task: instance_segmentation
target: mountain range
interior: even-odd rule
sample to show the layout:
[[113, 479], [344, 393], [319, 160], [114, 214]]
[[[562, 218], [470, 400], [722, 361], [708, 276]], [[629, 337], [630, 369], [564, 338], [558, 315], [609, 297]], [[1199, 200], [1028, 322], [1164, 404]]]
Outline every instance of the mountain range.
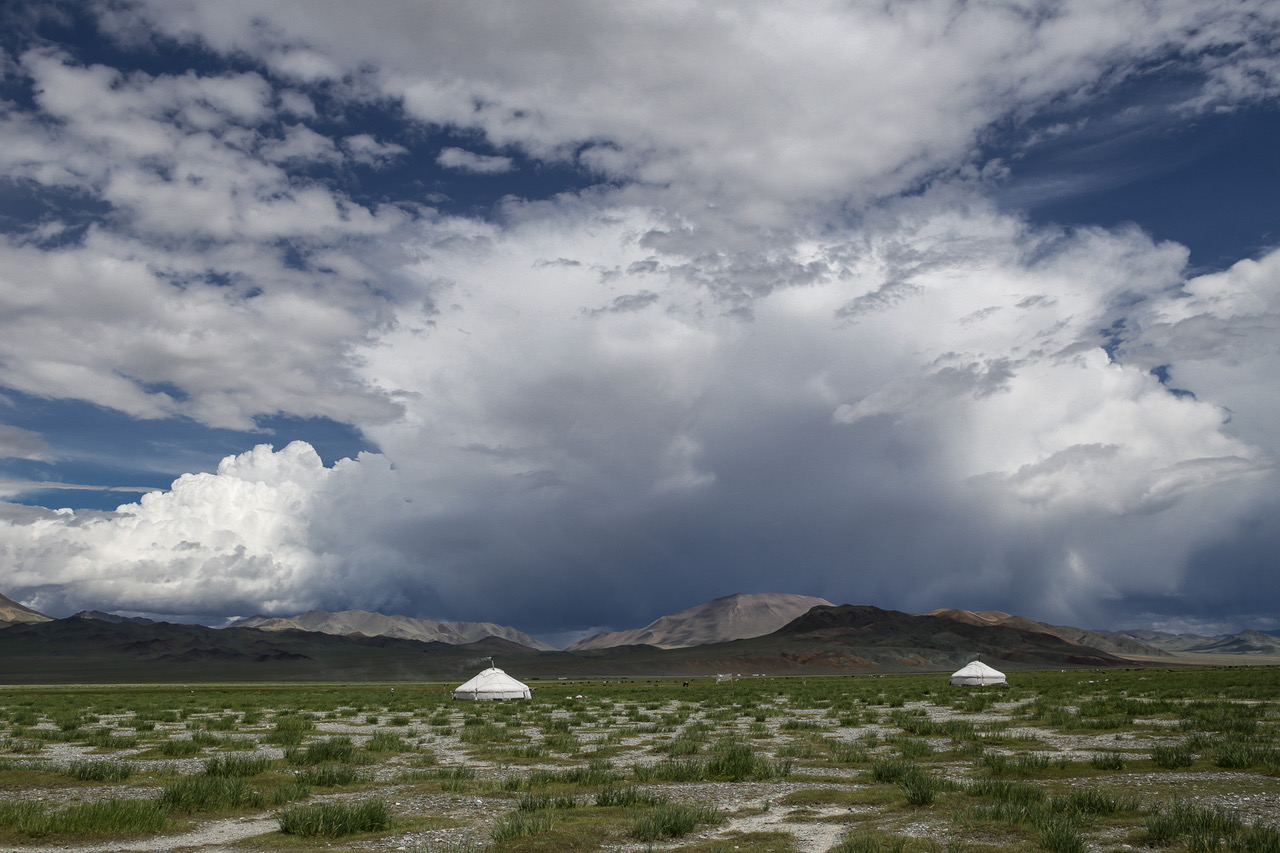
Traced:
[[559, 652], [522, 632], [490, 623], [442, 622], [358, 611], [312, 611], [289, 618], [251, 617], [222, 628], [161, 622], [90, 611], [56, 620], [0, 596], [0, 682], [260, 680], [452, 680], [496, 659], [523, 678], [701, 676], [726, 673], [784, 675], [954, 669], [978, 656], [1005, 669], [1169, 665], [1223, 662], [1280, 663], [1280, 639], [1262, 632], [1248, 631], [1222, 638], [1135, 631], [1101, 632], [1044, 623], [997, 611], [938, 610], [923, 615], [783, 594], [732, 595], [655, 620], [644, 628], [593, 636]]

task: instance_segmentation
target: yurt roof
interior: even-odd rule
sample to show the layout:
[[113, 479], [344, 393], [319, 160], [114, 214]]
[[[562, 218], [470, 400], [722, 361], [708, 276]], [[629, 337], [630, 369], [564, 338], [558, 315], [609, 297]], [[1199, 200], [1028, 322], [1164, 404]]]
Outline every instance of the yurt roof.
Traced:
[[486, 669], [455, 689], [453, 693], [476, 693], [480, 694], [491, 693], [526, 692], [530, 689], [523, 683], [506, 674], [502, 669], [491, 667]]
[[1002, 676], [1005, 674], [978, 660], [974, 660], [963, 667], [954, 673], [952, 677], [985, 676], [989, 677], [998, 676]]

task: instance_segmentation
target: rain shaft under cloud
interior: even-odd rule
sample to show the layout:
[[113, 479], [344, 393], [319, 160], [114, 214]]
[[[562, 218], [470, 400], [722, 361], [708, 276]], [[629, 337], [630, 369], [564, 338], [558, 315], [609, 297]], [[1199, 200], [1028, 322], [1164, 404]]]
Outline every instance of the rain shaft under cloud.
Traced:
[[[995, 206], [988, 193], [1017, 174], [1017, 157], [983, 159], [980, 148], [998, 133], [1030, 146], [1040, 113], [1105, 99], [1152, 61], [1177, 63], [1184, 77], [1175, 108], [1188, 114], [1274, 100], [1278, 63], [1261, 46], [1277, 31], [1274, 11], [1118, 2], [1063, 8], [932, 3], [908, 7], [698, 5], [671, 21], [646, 5], [483, 16], [468, 8], [383, 4], [355, 19], [338, 4], [252, 13], [233, 4], [112, 4], [96, 20], [124, 55], [145, 41], [177, 40], [203, 56], [201, 67], [119, 69], [38, 40], [9, 49], [6, 82], [30, 95], [5, 102], [0, 153], [8, 180], [51, 201], [0, 239], [0, 385], [22, 394], [79, 400], [142, 419], [177, 419], [244, 431], [243, 451], [111, 513], [9, 506], [0, 518], [0, 591], [53, 614], [88, 608], [212, 617], [353, 608], [505, 623], [536, 633], [630, 626], [732, 591], [784, 591], [913, 610], [968, 606], [1094, 626], [1202, 620], [1238, 628], [1280, 604], [1259, 580], [1279, 499], [1275, 322], [1280, 311], [1280, 253], [1208, 273], [1189, 268], [1187, 249], [1133, 227], [1062, 229]], [[356, 426], [372, 450], [326, 465], [307, 443], [255, 447], [254, 424], [280, 414]], [[465, 198], [553, 168], [578, 176], [563, 192], [516, 193], [480, 210]], [[0, 447], [15, 458], [57, 458], [57, 440], [16, 425], [0, 430]]]

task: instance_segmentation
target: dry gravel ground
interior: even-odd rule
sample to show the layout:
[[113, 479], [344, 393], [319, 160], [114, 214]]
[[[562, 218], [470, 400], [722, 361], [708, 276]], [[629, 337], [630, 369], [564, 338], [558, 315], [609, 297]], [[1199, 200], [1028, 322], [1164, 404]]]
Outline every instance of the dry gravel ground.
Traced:
[[[864, 828], [882, 827], [904, 836], [932, 839], [940, 853], [950, 842], [969, 842], [947, 813], [937, 810], [906, 811], [865, 804], [797, 808], [781, 802], [790, 793], [815, 788], [863, 792], [871, 787], [865, 764], [849, 767], [801, 757], [785, 781], [654, 784], [675, 802], [712, 804], [730, 817], [717, 826], [701, 826], [690, 835], [669, 843], [621, 842], [605, 849], [623, 851], [675, 849], [701, 839], [728, 838], [734, 833], [784, 831], [793, 835], [798, 853], [825, 853], [837, 845], [854, 819]], [[336, 850], [413, 851], [420, 853], [482, 847], [496, 822], [517, 807], [515, 795], [479, 785], [472, 791], [450, 793], [423, 781], [400, 782], [416, 752], [384, 757], [374, 768], [376, 787], [312, 795], [306, 802], [384, 797], [403, 827], [416, 818], [431, 818], [444, 828], [408, 830], [314, 845]], [[1169, 719], [1139, 720], [1136, 728], [1100, 733], [1065, 733], [1045, 726], [1029, 725], [1016, 715], [1020, 702], [993, 705], [978, 713], [965, 713], [948, 706], [916, 701], [896, 709], [908, 713], [921, 711], [935, 722], [961, 718], [978, 726], [1005, 727], [988, 753], [1034, 753], [1085, 763], [1095, 756], [1122, 750], [1132, 762], [1147, 757], [1152, 746], [1182, 742], [1187, 732], [1172, 730]], [[1225, 808], [1251, 824], [1280, 826], [1280, 778], [1257, 772], [1234, 772], [1214, 768], [1191, 771], [1117, 772], [1105, 776], [1105, 784], [1138, 794], [1148, 802], [1186, 799], [1201, 806]], [[237, 817], [197, 820], [192, 828], [147, 839], [84, 844], [36, 842], [0, 847], [0, 853], [52, 849], [82, 853], [126, 851], [248, 851], [281, 849], [275, 810]], [[350, 718], [318, 720], [318, 735], [347, 735], [360, 745], [379, 729], [393, 731], [433, 752], [442, 767], [464, 765], [475, 769], [478, 779], [500, 780], [541, 765], [505, 765], [457, 738], [461, 719], [476, 706], [450, 706], [454, 734], [444, 735], [417, 717], [410, 726], [369, 725]], [[865, 743], [874, 735], [873, 757], [899, 755], [887, 739], [904, 734], [887, 721], [891, 708], [868, 706], [863, 713], [878, 712], [880, 723], [840, 727], [820, 709], [786, 710], [786, 699], [779, 697], [766, 723], [769, 736], [750, 739], [766, 755], [803, 740], [804, 734], [781, 730], [785, 721], [819, 723], [822, 737]], [[1, 800], [32, 800], [60, 806], [107, 796], [154, 799], [161, 788], [124, 783], [111, 785], [45, 786], [0, 793]], [[88, 759], [129, 759], [141, 750], [122, 750], [105, 754], [82, 745], [50, 743], [33, 755], [0, 754], [0, 761], [41, 761], [55, 766]], [[673, 730], [615, 739], [613, 765], [620, 770], [662, 758], [651, 747], [675, 734]], [[955, 757], [949, 737], [926, 737], [936, 752], [928, 757], [933, 773], [956, 779], [975, 777], [975, 762]], [[138, 764], [197, 773], [204, 757], [142, 760]], [[574, 728], [586, 752], [609, 736], [610, 724]], [[710, 722], [713, 740], [730, 729], [747, 735], [748, 720]], [[283, 749], [261, 745], [255, 753], [279, 759]], [[1068, 778], [1057, 780], [1063, 785], [1089, 785], [1094, 777]], [[648, 712], [652, 717], [677, 709], [678, 702]], [[559, 771], [573, 765], [559, 761], [541, 766]], [[685, 724], [706, 718], [707, 711], [694, 712]], [[1129, 847], [1119, 838], [1109, 840], [1108, 846]], [[187, 729], [179, 723], [168, 727], [175, 735]], [[261, 734], [269, 728], [266, 722], [247, 734]], [[535, 725], [521, 731], [536, 734]]]

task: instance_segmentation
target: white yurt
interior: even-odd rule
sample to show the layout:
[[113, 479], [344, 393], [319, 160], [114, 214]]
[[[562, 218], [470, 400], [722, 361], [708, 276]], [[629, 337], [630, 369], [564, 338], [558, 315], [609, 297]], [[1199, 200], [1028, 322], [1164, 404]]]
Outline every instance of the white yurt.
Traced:
[[531, 690], [527, 685], [513, 678], [500, 669], [491, 666], [458, 687], [451, 693], [454, 700], [510, 700], [531, 698]]
[[974, 660], [959, 670], [952, 674], [950, 681], [951, 685], [974, 686], [999, 685], [1007, 684], [1005, 674], [978, 660]]

